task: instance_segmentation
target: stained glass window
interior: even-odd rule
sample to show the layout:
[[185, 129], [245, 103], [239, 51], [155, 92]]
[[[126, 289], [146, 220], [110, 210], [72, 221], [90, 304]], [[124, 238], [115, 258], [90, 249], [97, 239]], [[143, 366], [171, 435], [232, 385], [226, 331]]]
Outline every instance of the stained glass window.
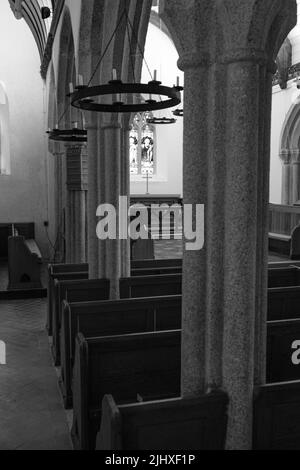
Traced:
[[147, 123], [147, 118], [152, 117], [152, 113], [147, 112], [142, 114], [136, 114], [133, 120], [132, 127], [129, 138], [130, 150], [130, 174], [133, 175], [147, 175], [145, 174], [154, 175], [156, 167], [155, 154], [155, 127]]

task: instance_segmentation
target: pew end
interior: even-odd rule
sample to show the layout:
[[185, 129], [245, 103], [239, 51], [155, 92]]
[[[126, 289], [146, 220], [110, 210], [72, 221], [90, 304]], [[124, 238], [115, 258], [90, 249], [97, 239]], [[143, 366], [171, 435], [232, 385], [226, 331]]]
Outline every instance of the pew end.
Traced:
[[8, 290], [28, 289], [37, 288], [42, 288], [41, 277], [42, 255], [34, 239], [26, 239], [22, 236], [13, 236], [8, 238], [8, 269], [9, 279]]
[[216, 391], [198, 398], [188, 399], [178, 398], [123, 405], [116, 404], [112, 395], [104, 395], [102, 402], [102, 419], [96, 442], [96, 450], [199, 450], [219, 450], [224, 449], [227, 423], [227, 411], [228, 399], [226, 394], [221, 391]]

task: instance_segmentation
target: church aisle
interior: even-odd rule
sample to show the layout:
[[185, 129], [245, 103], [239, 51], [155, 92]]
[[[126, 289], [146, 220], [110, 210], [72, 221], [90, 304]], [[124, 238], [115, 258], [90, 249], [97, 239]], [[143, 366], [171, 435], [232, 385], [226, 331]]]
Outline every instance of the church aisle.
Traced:
[[57, 376], [51, 361], [48, 338], [45, 331], [46, 305], [46, 300], [42, 299], [24, 300], [0, 302], [0, 340], [6, 342], [6, 365], [0, 365], [0, 450], [67, 450], [72, 448], [65, 412], [62, 405], [57, 383]]

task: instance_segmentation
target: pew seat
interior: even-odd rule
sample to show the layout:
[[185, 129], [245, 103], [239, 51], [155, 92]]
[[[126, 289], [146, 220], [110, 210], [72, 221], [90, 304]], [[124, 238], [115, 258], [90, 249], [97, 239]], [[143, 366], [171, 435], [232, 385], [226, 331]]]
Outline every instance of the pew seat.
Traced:
[[219, 391], [191, 399], [185, 399], [179, 398], [122, 405], [117, 405], [112, 395], [105, 395], [102, 402], [102, 416], [100, 429], [97, 435], [96, 450], [165, 450], [182, 450], [186, 451], [193, 450], [219, 450], [224, 449], [227, 423], [227, 409], [228, 399], [224, 392]]
[[167, 296], [163, 297], [156, 297], [110, 301], [71, 303], [65, 301], [62, 313], [62, 321], [60, 341], [61, 341], [61, 365], [60, 386], [62, 393], [65, 407], [68, 408], [72, 406], [72, 371], [75, 348], [75, 341], [76, 335], [80, 332], [86, 337], [111, 335], [115, 334], [117, 335], [140, 332], [179, 329], [181, 326], [181, 296]]
[[142, 398], [146, 400], [170, 398], [180, 396], [180, 382], [181, 356], [180, 352], [181, 334], [180, 330], [94, 338], [86, 338], [79, 332], [76, 341], [73, 383], [73, 422], [71, 434], [75, 449], [90, 450], [95, 448], [96, 435], [99, 429], [101, 418], [101, 402], [105, 394], [112, 394], [118, 404], [131, 403]]

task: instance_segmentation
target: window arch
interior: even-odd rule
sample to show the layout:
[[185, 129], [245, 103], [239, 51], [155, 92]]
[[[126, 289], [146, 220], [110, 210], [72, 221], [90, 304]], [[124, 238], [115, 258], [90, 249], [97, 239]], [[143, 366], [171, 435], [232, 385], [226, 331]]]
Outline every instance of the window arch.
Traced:
[[129, 150], [130, 160], [130, 173], [132, 176], [139, 175], [147, 175], [145, 174], [154, 175], [156, 172], [156, 167], [155, 142], [156, 144], [155, 127], [152, 125], [147, 123], [147, 119], [153, 117], [151, 112], [145, 113], [138, 113], [134, 116], [130, 133], [129, 138], [130, 152]]
[[7, 95], [4, 84], [0, 81], [0, 175], [6, 175], [10, 174], [10, 154], [9, 131], [9, 107]]

